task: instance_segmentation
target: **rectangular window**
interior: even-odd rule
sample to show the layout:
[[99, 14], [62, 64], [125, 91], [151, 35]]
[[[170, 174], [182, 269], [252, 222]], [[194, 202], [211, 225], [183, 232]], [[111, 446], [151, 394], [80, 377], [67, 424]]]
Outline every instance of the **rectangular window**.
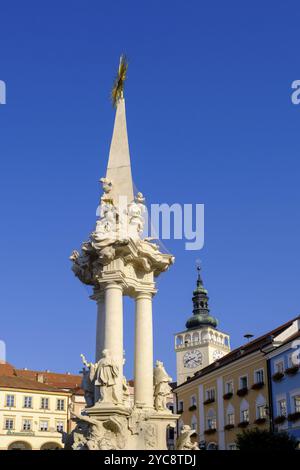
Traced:
[[227, 424], [230, 425], [234, 425], [234, 414], [232, 413], [228, 413], [227, 416]]
[[43, 397], [41, 399], [41, 409], [49, 409], [49, 398]]
[[257, 406], [257, 418], [260, 419], [265, 418], [266, 416], [266, 409], [265, 405], [259, 405], [261, 406]]
[[14, 428], [14, 422], [13, 418], [6, 418], [4, 424], [4, 429], [7, 430], [13, 430]]
[[275, 363], [275, 373], [283, 373], [284, 371], [284, 363], [282, 360]]
[[215, 398], [215, 389], [211, 388], [213, 389], [210, 389], [206, 390], [206, 399], [211, 400], [209, 399], [214, 400]]
[[193, 395], [191, 398], [191, 406], [196, 406], [196, 397]]
[[43, 420], [41, 421], [40, 422], [40, 431], [46, 432], [47, 430], [48, 432], [48, 428], [49, 424], [47, 420]]
[[278, 410], [279, 416], [287, 416], [287, 407], [286, 400], [284, 399], [282, 399], [278, 401]]
[[184, 405], [182, 400], [180, 400], [178, 404], [178, 412], [181, 413], [182, 413], [184, 409]]
[[231, 381], [227, 382], [226, 382], [225, 386], [225, 390], [226, 394], [229, 393], [233, 393], [233, 382]]
[[214, 417], [210, 418], [208, 418], [207, 421], [207, 425], [208, 429], [216, 429], [216, 418]]
[[25, 396], [24, 398], [24, 402], [23, 407], [26, 408], [32, 408], [32, 397], [30, 396]]
[[255, 383], [260, 383], [264, 382], [264, 370], [262, 369], [255, 371]]
[[64, 422], [62, 421], [57, 421], [56, 426], [56, 430], [59, 432], [63, 432], [64, 430]]
[[25, 419], [23, 420], [22, 429], [24, 431], [30, 431], [31, 429], [31, 420], [27, 419]]
[[299, 411], [300, 413], [300, 396], [295, 396], [294, 399], [294, 411], [298, 413]]
[[244, 376], [240, 378], [240, 389], [247, 388], [248, 386], [248, 377], [246, 376]]
[[57, 408], [55, 408], [59, 411], [63, 411], [65, 407], [65, 400], [63, 399], [57, 399]]
[[249, 410], [247, 409], [243, 410], [242, 409], [241, 416], [241, 421], [244, 422], [249, 422]]
[[6, 395], [6, 407], [14, 407], [15, 405], [15, 396], [13, 395]]

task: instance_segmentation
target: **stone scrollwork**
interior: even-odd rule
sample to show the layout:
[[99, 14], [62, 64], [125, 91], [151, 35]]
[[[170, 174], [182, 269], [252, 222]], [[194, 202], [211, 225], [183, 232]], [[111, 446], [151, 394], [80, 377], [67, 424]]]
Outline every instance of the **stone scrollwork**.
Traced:
[[112, 417], [104, 421], [93, 418], [87, 415], [79, 415], [71, 411], [73, 418], [77, 423], [75, 428], [72, 432], [72, 443], [69, 443], [69, 447], [74, 450], [120, 450], [125, 447], [127, 438], [126, 429], [126, 418], [125, 421], [120, 418]]

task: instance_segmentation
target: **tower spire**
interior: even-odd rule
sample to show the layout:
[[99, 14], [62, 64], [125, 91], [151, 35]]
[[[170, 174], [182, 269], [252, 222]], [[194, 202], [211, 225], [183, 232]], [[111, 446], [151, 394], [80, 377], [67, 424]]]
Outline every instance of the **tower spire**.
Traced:
[[187, 320], [186, 325], [186, 329], [200, 328], [206, 326], [211, 326], [215, 328], [218, 323], [217, 319], [209, 314], [210, 310], [208, 304], [209, 299], [207, 290], [204, 287], [200, 272], [201, 272], [201, 267], [199, 263], [197, 263], [197, 279], [196, 288], [193, 292], [193, 298], [192, 296], [193, 306], [193, 315]]
[[112, 92], [112, 98], [113, 104], [116, 108], [116, 112], [113, 133], [111, 142], [107, 169], [106, 178], [111, 186], [109, 193], [109, 197], [116, 206], [120, 197], [127, 197], [127, 203], [133, 202], [134, 195], [129, 148], [128, 139], [126, 118], [125, 101], [123, 92], [128, 66], [125, 56], [123, 54], [120, 59], [120, 63], [117, 77], [114, 84]]

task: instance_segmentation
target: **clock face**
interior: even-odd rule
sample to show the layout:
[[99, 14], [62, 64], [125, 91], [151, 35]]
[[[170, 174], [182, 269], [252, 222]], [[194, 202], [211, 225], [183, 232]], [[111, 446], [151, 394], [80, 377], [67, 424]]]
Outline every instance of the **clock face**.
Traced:
[[213, 353], [213, 360], [215, 361], [219, 359], [224, 355], [223, 351], [217, 350], [216, 349]]
[[202, 364], [202, 354], [200, 351], [194, 350], [190, 350], [192, 351], [187, 351], [184, 355], [183, 360], [184, 366], [188, 368], [194, 368]]

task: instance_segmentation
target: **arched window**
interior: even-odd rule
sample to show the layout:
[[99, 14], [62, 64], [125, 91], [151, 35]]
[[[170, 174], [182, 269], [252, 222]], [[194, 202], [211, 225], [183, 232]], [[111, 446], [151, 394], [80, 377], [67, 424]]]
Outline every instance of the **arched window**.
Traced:
[[198, 343], [199, 341], [199, 334], [200, 333], [196, 332], [194, 334], [193, 332], [192, 338], [193, 342], [194, 342]]
[[206, 428], [209, 429], [215, 429], [217, 428], [216, 415], [214, 410], [212, 409], [210, 409], [207, 414], [206, 422], [207, 424]]
[[240, 421], [243, 422], [249, 422], [249, 402], [248, 404], [247, 400], [243, 399], [240, 406]]
[[186, 334], [185, 337], [185, 343], [190, 343], [191, 341], [191, 335], [190, 334]]
[[191, 428], [197, 432], [197, 419], [195, 415], [193, 415], [191, 421]]
[[178, 335], [176, 338], [176, 346], [179, 346], [183, 344], [183, 337], [182, 335]]
[[262, 420], [266, 419], [266, 401], [265, 397], [261, 394], [260, 393], [256, 399], [256, 419]]

